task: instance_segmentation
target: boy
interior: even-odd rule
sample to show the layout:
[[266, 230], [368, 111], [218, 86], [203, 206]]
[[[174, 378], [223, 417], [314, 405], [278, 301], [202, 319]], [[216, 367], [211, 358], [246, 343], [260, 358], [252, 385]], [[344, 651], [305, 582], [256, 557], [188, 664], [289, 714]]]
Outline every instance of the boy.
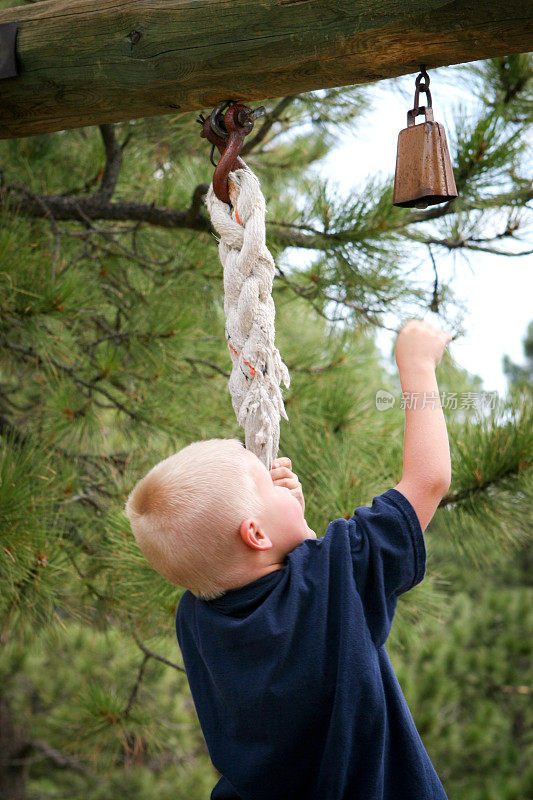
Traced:
[[417, 731], [385, 649], [398, 597], [424, 578], [426, 559], [423, 532], [452, 481], [448, 438], [434, 371], [451, 336], [424, 321], [410, 320], [398, 334], [395, 353], [403, 391], [406, 395], [403, 473], [399, 484], [373, 499], [372, 507], [358, 507], [352, 517], [332, 520], [321, 540], [305, 523], [302, 489], [288, 458], [279, 458], [270, 471], [235, 439], [196, 442], [155, 467], [137, 486], [126, 504], [133, 531], [149, 562], [170, 580], [187, 588], [178, 605], [176, 629], [195, 705], [212, 761], [222, 776], [211, 793], [212, 800], [446, 800], [445, 793]]

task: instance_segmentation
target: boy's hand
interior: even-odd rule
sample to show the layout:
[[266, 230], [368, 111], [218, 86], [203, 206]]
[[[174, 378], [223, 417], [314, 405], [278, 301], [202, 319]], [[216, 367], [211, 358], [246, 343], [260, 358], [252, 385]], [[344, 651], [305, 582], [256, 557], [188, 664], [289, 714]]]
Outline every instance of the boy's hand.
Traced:
[[278, 486], [283, 486], [289, 488], [292, 494], [297, 498], [301, 505], [305, 513], [305, 502], [301, 483], [300, 483], [296, 474], [291, 469], [292, 466], [291, 461], [288, 457], [277, 457], [273, 463], [270, 472], [273, 483]]
[[421, 366], [429, 366], [434, 370], [439, 363], [447, 343], [453, 338], [449, 332], [444, 332], [426, 321], [414, 319], [407, 322], [400, 331], [397, 338], [395, 352], [396, 362], [399, 370]]

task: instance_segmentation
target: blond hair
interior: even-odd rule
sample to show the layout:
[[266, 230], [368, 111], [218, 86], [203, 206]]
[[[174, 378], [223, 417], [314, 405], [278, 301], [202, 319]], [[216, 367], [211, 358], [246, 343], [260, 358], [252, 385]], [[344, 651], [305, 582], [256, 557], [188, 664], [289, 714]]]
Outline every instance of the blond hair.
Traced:
[[234, 570], [241, 520], [260, 514], [264, 510], [263, 503], [258, 493], [243, 444], [237, 439], [211, 439], [192, 443], [154, 466], [132, 491], [125, 506], [135, 538], [147, 561], [162, 575], [173, 583], [187, 588], [200, 598], [209, 599], [219, 596], [227, 589], [228, 577]]

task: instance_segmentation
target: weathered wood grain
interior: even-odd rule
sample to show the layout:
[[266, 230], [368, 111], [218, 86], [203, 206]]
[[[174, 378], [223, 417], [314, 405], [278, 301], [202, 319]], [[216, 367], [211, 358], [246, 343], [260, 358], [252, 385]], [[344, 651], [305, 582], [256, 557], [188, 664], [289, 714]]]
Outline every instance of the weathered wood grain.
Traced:
[[19, 76], [0, 80], [0, 138], [11, 138], [64, 129], [198, 109], [211, 109], [218, 101], [229, 99], [251, 102], [334, 86], [360, 84], [418, 71], [421, 62], [429, 68], [533, 50], [533, 3], [529, 0], [323, 0], [76, 0], [50, 0], [0, 11], [0, 23], [18, 20], [17, 53]]

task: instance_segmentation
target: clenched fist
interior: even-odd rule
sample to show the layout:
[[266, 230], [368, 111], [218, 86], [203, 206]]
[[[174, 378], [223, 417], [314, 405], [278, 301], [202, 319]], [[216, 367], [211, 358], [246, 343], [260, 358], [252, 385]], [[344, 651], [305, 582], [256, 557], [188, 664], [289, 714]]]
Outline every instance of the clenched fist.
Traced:
[[407, 322], [400, 331], [397, 338], [395, 350], [395, 358], [399, 370], [416, 366], [431, 366], [434, 370], [441, 360], [446, 345], [452, 338], [451, 333], [442, 331], [430, 323], [422, 320], [412, 319]]
[[303, 494], [302, 486], [298, 479], [297, 475], [292, 470], [292, 465], [291, 460], [287, 457], [279, 457], [274, 460], [271, 470], [271, 477], [274, 484], [278, 486], [287, 487], [300, 503], [305, 513], [305, 502]]

